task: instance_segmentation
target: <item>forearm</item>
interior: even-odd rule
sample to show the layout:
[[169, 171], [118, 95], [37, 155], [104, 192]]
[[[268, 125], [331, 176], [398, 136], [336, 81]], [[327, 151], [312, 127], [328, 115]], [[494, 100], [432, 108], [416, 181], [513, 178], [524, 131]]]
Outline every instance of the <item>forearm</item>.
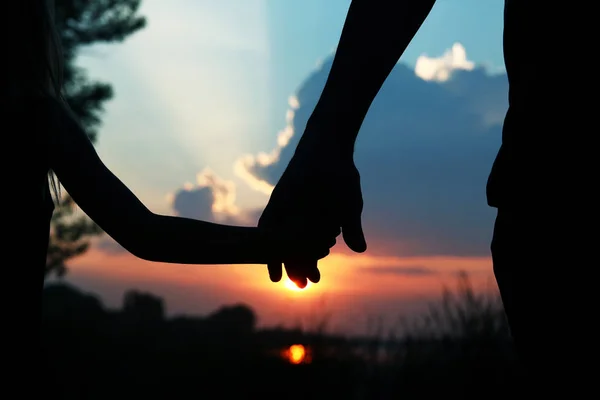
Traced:
[[330, 72], [323, 91], [308, 124], [315, 122], [319, 126], [330, 126], [334, 129], [319, 129], [318, 135], [327, 135], [327, 138], [352, 149], [356, 136], [372, 102], [386, 79], [433, 7], [435, 0], [353, 0], [350, 6]]
[[154, 214], [144, 228], [139, 230], [134, 240], [125, 241], [127, 249], [137, 256], [150, 261], [185, 264], [248, 264], [267, 263], [262, 258], [265, 252], [264, 240], [259, 239], [260, 232], [255, 228], [223, 225], [186, 218], [158, 215]]

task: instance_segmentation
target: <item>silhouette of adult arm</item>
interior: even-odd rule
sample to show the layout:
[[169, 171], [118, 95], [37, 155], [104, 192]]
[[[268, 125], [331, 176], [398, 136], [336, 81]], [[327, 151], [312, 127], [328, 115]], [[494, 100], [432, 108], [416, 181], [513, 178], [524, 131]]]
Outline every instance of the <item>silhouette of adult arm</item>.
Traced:
[[[47, 108], [52, 130], [48, 146], [50, 166], [78, 206], [109, 235], [135, 256], [150, 261], [189, 264], [206, 264], [265, 263], [269, 260], [280, 258], [279, 252], [286, 253], [290, 247], [256, 228], [229, 226], [185, 218], [160, 215], [151, 212], [104, 164], [84, 131], [56, 100], [48, 100]], [[305, 244], [319, 257], [325, 256], [323, 249], [316, 250], [310, 243]]]
[[[327, 81], [303, 137], [318, 136], [319, 140], [331, 144], [345, 152], [351, 152], [358, 132], [372, 102], [390, 73], [434, 6], [436, 0], [353, 0], [349, 9]], [[311, 152], [318, 150], [311, 145], [305, 150]], [[333, 129], [321, 129], [321, 123], [326, 126]]]
[[[331, 70], [319, 100], [311, 116], [293, 157], [275, 188], [259, 222], [259, 227], [273, 228], [289, 233], [300, 230], [323, 235], [338, 235], [341, 229], [344, 240], [350, 249], [356, 252], [365, 252], [366, 245], [361, 222], [363, 203], [359, 173], [353, 161], [354, 145], [362, 123], [377, 93], [435, 4], [435, 0], [353, 0], [349, 8]], [[320, 278], [316, 261], [299, 263], [292, 260], [285, 265], [288, 272], [300, 286], [306, 285], [307, 278], [313, 281], [312, 277]], [[280, 280], [282, 275], [281, 263], [269, 263], [268, 267], [271, 280], [275, 282]]]

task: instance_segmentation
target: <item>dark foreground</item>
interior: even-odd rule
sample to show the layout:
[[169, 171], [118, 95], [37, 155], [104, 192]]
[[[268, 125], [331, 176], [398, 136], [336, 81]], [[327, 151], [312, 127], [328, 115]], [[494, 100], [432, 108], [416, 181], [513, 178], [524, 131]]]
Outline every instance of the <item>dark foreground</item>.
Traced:
[[196, 398], [287, 399], [414, 399], [441, 395], [448, 398], [500, 398], [508, 395], [521, 384], [519, 367], [515, 360], [501, 308], [496, 298], [474, 294], [466, 277], [462, 277], [457, 290], [444, 293], [440, 302], [434, 305], [427, 315], [404, 326], [403, 335], [394, 337], [346, 338], [322, 332], [276, 329], [257, 330], [254, 312], [244, 305], [224, 307], [205, 317], [165, 318], [162, 300], [149, 294], [128, 292], [121, 310], [107, 310], [97, 298], [66, 285], [52, 285], [45, 288], [43, 304], [43, 341], [47, 398], [68, 399], [163, 399]]

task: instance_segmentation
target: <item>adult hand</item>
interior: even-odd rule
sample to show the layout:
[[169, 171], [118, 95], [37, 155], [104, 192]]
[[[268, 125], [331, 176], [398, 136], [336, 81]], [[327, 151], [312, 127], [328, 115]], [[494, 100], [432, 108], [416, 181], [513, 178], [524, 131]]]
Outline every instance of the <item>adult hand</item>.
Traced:
[[[341, 150], [338, 144], [321, 139], [307, 129], [293, 157], [275, 188], [268, 203], [259, 220], [258, 228], [265, 228], [283, 235], [290, 234], [312, 240], [335, 238], [341, 233], [345, 242], [350, 249], [356, 252], [364, 252], [367, 247], [363, 232], [361, 220], [363, 201], [360, 183], [360, 176], [353, 159], [352, 152]], [[283, 260], [288, 277], [301, 288], [306, 286], [308, 280], [316, 284], [321, 278], [316, 259], [299, 258], [291, 260]], [[271, 281], [278, 282], [282, 279], [282, 262], [272, 262], [267, 265]]]

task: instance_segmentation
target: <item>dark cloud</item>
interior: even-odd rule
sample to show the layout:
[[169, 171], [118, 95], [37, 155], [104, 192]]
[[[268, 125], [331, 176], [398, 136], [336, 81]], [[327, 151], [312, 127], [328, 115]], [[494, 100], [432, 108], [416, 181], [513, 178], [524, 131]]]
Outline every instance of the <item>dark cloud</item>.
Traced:
[[174, 211], [180, 216], [195, 219], [213, 221], [214, 219], [212, 209], [212, 205], [214, 201], [214, 195], [211, 187], [195, 187], [197, 188], [181, 189], [174, 194], [172, 206]]
[[425, 276], [434, 275], [438, 272], [423, 266], [390, 266], [388, 267], [376, 267], [362, 268], [360, 272], [372, 273], [370, 274], [389, 275], [414, 276]]
[[188, 184], [176, 192], [172, 197], [172, 206], [174, 211], [180, 216], [195, 219], [220, 223], [238, 225], [253, 224], [256, 212], [255, 210], [248, 211], [239, 209], [235, 204], [236, 198], [236, 192], [234, 183], [222, 179], [209, 169], [206, 169], [198, 174], [196, 184]]
[[[488, 254], [495, 210], [488, 208], [485, 197], [485, 186], [492, 163], [500, 144], [502, 120], [507, 106], [507, 80], [505, 75], [491, 75], [482, 67], [450, 71], [449, 78], [445, 81], [423, 80], [404, 64], [398, 64], [385, 83], [363, 124], [356, 149], [356, 161], [361, 173], [365, 202], [364, 223], [371, 254], [393, 253], [403, 256], [436, 255], [475, 256]], [[298, 106], [290, 123], [295, 133], [288, 144], [281, 149], [278, 161], [265, 165], [257, 162], [245, 164], [246, 173], [253, 175], [255, 179], [275, 184], [290, 159], [309, 116], [317, 102], [331, 65], [330, 59], [303, 82], [297, 93]]]

